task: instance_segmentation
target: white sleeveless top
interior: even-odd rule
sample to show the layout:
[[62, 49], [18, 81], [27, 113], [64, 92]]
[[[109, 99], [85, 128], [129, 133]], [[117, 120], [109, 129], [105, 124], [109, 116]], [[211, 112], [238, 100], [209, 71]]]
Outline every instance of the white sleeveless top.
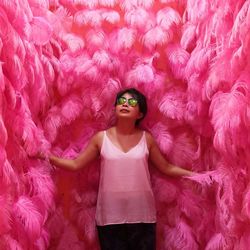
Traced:
[[124, 152], [113, 144], [107, 135], [105, 130], [101, 151], [101, 170], [96, 215], [96, 224], [99, 225], [118, 224], [129, 223], [138, 223], [142, 222], [147, 223], [152, 223], [156, 222], [156, 212], [154, 198], [150, 181], [150, 176], [148, 168], [148, 150], [146, 141], [145, 132], [137, 145], [132, 148], [127, 152]]

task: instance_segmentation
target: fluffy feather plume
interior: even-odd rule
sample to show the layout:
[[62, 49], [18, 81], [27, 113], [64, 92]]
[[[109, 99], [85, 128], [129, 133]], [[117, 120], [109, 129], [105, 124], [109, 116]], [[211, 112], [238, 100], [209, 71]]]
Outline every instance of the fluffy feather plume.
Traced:
[[44, 18], [40, 17], [33, 17], [33, 19], [31, 23], [32, 30], [31, 37], [31, 41], [38, 45], [43, 45], [47, 43], [51, 37], [53, 29], [51, 26]]
[[124, 0], [119, 2], [121, 2], [122, 9], [123, 8], [128, 11], [134, 8], [135, 7], [139, 7], [150, 8], [152, 5], [154, 1], [155, 0]]
[[199, 152], [198, 144], [197, 142], [198, 138], [195, 138], [193, 134], [185, 132], [187, 131], [183, 131], [179, 130], [181, 131], [176, 131], [176, 136], [175, 136], [172, 150], [169, 155], [169, 159], [171, 159], [171, 162], [179, 166], [183, 166], [190, 169], [194, 161], [195, 160], [199, 158], [199, 154], [196, 152]]
[[61, 105], [62, 123], [69, 124], [73, 121], [79, 116], [80, 116], [80, 112], [82, 111], [83, 107], [82, 102], [80, 98], [76, 96], [70, 96], [68, 100], [67, 98]]
[[222, 152], [228, 153], [229, 152], [235, 154], [237, 147], [245, 147], [247, 143], [243, 134], [242, 135], [242, 131], [246, 130], [246, 121], [248, 125], [247, 113], [248, 107], [248, 102], [246, 98], [249, 94], [248, 93], [248, 89], [241, 85], [241, 88], [233, 87], [230, 93], [218, 93], [211, 103], [211, 107], [210, 111], [212, 116], [212, 123], [215, 129], [215, 133], [214, 142], [216, 148]]
[[163, 115], [169, 118], [174, 119], [181, 120], [184, 118], [185, 110], [186, 99], [186, 95], [184, 92], [176, 91], [171, 91], [165, 95], [159, 103], [159, 109]]
[[43, 205], [47, 208], [45, 209], [50, 209], [54, 205], [53, 198], [54, 200], [55, 188], [54, 183], [53, 183], [51, 178], [50, 177], [48, 170], [47, 170], [40, 168], [30, 168], [30, 170], [27, 175], [26, 174], [28, 180], [30, 189], [28, 194], [32, 197], [39, 197], [43, 203]]
[[11, 249], [19, 250], [23, 250], [23, 248], [21, 244], [16, 240], [9, 235], [4, 235], [0, 237], [0, 249], [13, 250]]
[[15, 172], [9, 161], [6, 159], [2, 161], [1, 171], [0, 169], [0, 171], [1, 181], [3, 185], [7, 185], [7, 186], [15, 184], [16, 185], [16, 189], [18, 190], [19, 182], [17, 173], [15, 173]]
[[189, 53], [178, 45], [174, 44], [168, 46], [166, 52], [171, 69], [173, 74], [176, 79], [184, 79], [185, 73], [185, 68], [190, 57]]
[[205, 249], [206, 250], [211, 250], [216, 249], [221, 250], [228, 246], [228, 244], [227, 244], [225, 239], [221, 233], [216, 233], [218, 234], [213, 235], [209, 242], [208, 243]]
[[93, 61], [97, 64], [99, 68], [105, 71], [105, 70], [112, 71], [113, 67], [112, 63], [113, 59], [111, 58], [110, 57], [109, 53], [103, 50], [99, 50], [101, 51], [96, 51], [93, 56]]
[[112, 24], [118, 23], [120, 20], [120, 16], [118, 12], [116, 11], [103, 11], [101, 14], [101, 15], [103, 19], [104, 20]]
[[79, 25], [88, 25], [96, 27], [100, 26], [102, 22], [102, 18], [100, 10], [84, 10], [76, 13], [74, 17], [75, 23]]
[[154, 49], [156, 45], [160, 45], [160, 46], [164, 45], [168, 43], [172, 40], [173, 36], [173, 34], [171, 30], [165, 31], [159, 26], [156, 26], [148, 31], [143, 37], [142, 40], [143, 40], [143, 44], [149, 49]]
[[169, 242], [175, 249], [181, 249], [190, 250], [188, 249], [198, 250], [198, 246], [196, 242], [195, 237], [190, 226], [182, 220], [183, 221], [179, 221], [178, 225], [172, 230], [169, 229], [171, 228], [166, 227], [166, 232], [165, 245], [165, 249], [170, 249], [168, 250], [172, 249], [167, 246], [169, 246]]
[[178, 12], [173, 9], [171, 7], [167, 7], [157, 12], [156, 18], [157, 24], [163, 28], [163, 29], [168, 30], [174, 25], [179, 25], [181, 21], [181, 17]]
[[105, 6], [110, 7], [114, 7], [115, 4], [117, 4], [118, 0], [99, 0], [99, 4]]
[[74, 229], [72, 225], [68, 224], [64, 229], [63, 233], [60, 238], [60, 241], [58, 247], [59, 249], [64, 250], [72, 249], [79, 250], [86, 250], [88, 249], [84, 247], [84, 243], [78, 241], [78, 238]]
[[29, 198], [24, 196], [20, 196], [18, 200], [14, 205], [13, 208], [13, 212], [12, 216], [15, 223], [16, 229], [18, 229], [18, 233], [25, 233], [31, 242], [38, 239], [40, 235], [41, 231], [43, 218], [42, 217], [37, 208], [34, 204]]
[[249, 201], [250, 195], [250, 188], [248, 184], [248, 187], [247, 187], [243, 197], [243, 205], [242, 212], [243, 216], [247, 218], [249, 221], [250, 217], [250, 202], [249, 204], [250, 199]]
[[155, 187], [156, 197], [157, 197], [157, 201], [164, 204], [170, 204], [176, 200], [176, 199], [179, 195], [179, 191], [177, 187], [172, 183], [170, 181], [166, 182], [166, 180], [161, 178], [157, 178], [154, 183]]
[[[8, 196], [6, 196], [0, 195], [0, 235], [4, 235], [4, 234], [8, 233], [11, 228], [10, 224], [11, 218], [10, 211], [11, 203]], [[1, 246], [0, 248], [1, 250]]]
[[87, 7], [92, 9], [93, 8], [97, 6], [98, 4], [98, 0], [74, 0], [73, 2], [76, 4], [81, 4]]
[[118, 30], [113, 33], [110, 40], [110, 46], [113, 46], [109, 49], [115, 53], [117, 53], [122, 50], [126, 50], [131, 48], [133, 45], [135, 41], [136, 36], [136, 32], [134, 29], [128, 28], [125, 27]]
[[8, 138], [8, 136], [6, 128], [3, 120], [1, 114], [0, 115], [0, 132], [1, 136], [0, 140], [0, 144], [4, 146], [6, 145]]
[[132, 70], [127, 73], [126, 80], [127, 83], [132, 85], [136, 85], [139, 83], [148, 84], [154, 81], [154, 71], [152, 67], [150, 65], [146, 64], [138, 64], [140, 65], [136, 65]]
[[75, 52], [84, 48], [85, 42], [84, 44], [84, 40], [79, 37], [75, 36], [77, 35], [66, 33], [68, 34], [65, 34], [62, 38], [62, 39], [67, 45], [70, 50], [70, 51]]
[[152, 167], [151, 171], [159, 219], [157, 223], [157, 246], [158, 250], [173, 249], [240, 249], [245, 250], [249, 248], [249, 182], [248, 169], [250, 165], [249, 140], [249, 94], [250, 68], [249, 1], [186, 0], [126, 0], [122, 1], [114, 0], [1, 0], [0, 5], [0, 199], [0, 248], [4, 250], [49, 249], [99, 249], [94, 219], [99, 177], [99, 160], [85, 169], [73, 174], [63, 171], [52, 172], [51, 167], [46, 161], [27, 159], [28, 155], [36, 155], [38, 151], [49, 152], [68, 158], [74, 157], [85, 148], [91, 138], [97, 131], [106, 129], [115, 123], [114, 100], [117, 91], [127, 87], [136, 87], [148, 97], [148, 113], [140, 126], [150, 131], [169, 162], [192, 170], [198, 174], [183, 180], [165, 177]]
[[104, 48], [105, 46], [106, 40], [105, 33], [101, 30], [90, 30], [87, 34], [87, 43], [88, 49], [94, 49], [94, 51], [98, 49], [103, 46]]
[[162, 151], [163, 152], [167, 154], [171, 151], [173, 144], [173, 136], [168, 129], [160, 122], [156, 124], [151, 128], [151, 132], [157, 142], [159, 146]]
[[136, 8], [131, 10], [127, 12], [126, 12], [124, 17], [126, 22], [132, 27], [141, 29], [141, 28], [145, 27], [145, 23], [148, 21], [149, 15], [147, 11], [145, 9], [141, 8]]

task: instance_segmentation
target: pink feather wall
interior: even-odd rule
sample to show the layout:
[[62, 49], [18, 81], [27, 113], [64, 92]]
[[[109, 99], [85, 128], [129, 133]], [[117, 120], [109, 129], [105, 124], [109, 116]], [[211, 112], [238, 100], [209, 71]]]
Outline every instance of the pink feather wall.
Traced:
[[94, 220], [96, 198], [98, 189], [99, 161], [95, 162], [85, 169], [76, 173], [71, 173], [53, 169], [48, 163], [29, 157], [40, 152], [49, 152], [64, 157], [74, 157], [85, 147], [89, 139], [96, 131], [107, 128], [114, 123], [113, 111], [114, 95], [122, 88], [134, 86], [148, 97], [149, 112], [142, 126], [153, 134], [166, 158], [172, 163], [199, 172], [209, 171], [211, 175], [205, 174], [197, 175], [192, 180], [171, 178], [164, 176], [152, 167], [152, 182], [155, 193], [158, 214], [157, 237], [157, 250], [194, 250], [198, 249], [213, 250], [249, 250], [250, 238], [249, 222], [250, 218], [249, 154], [250, 96], [250, 1], [218, 0], [123, 0], [1, 0], [0, 5], [0, 250], [82, 249], [93, 250], [98, 249]]

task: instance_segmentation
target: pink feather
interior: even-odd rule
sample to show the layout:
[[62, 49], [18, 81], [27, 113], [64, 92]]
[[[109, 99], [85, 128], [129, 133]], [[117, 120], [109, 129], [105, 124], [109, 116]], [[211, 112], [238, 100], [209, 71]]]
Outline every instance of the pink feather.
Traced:
[[26, 175], [29, 185], [29, 195], [32, 197], [39, 197], [44, 204], [45, 208], [47, 209], [51, 208], [54, 204], [53, 200], [54, 198], [55, 191], [55, 187], [53, 182], [49, 174], [49, 173], [48, 169], [46, 169], [39, 167], [41, 168], [30, 168], [29, 172]]
[[43, 45], [47, 43], [50, 39], [52, 35], [53, 30], [52, 26], [48, 23], [48, 21], [41, 17], [33, 17], [33, 19], [31, 23], [32, 28], [31, 41], [38, 45]]
[[70, 51], [75, 52], [76, 52], [83, 49], [85, 45], [84, 40], [81, 38], [73, 34], [70, 34], [68, 33], [64, 35], [63, 34], [62, 39], [67, 45], [70, 50]]
[[175, 227], [171, 230], [167, 227], [164, 228], [166, 228], [165, 235], [166, 233], [165, 244], [165, 249], [166, 249], [170, 250], [171, 248], [167, 246], [171, 245], [174, 249], [179, 250], [183, 249], [184, 250], [188, 250], [192, 249], [193, 250], [197, 250], [199, 249], [195, 239], [195, 236], [190, 226], [182, 220], [180, 220]]
[[58, 245], [58, 249], [65, 250], [71, 249], [78, 250], [86, 250], [88, 249], [84, 247], [85, 244], [79, 241], [75, 230], [73, 226], [69, 224], [64, 228], [64, 230], [60, 238], [60, 240]]
[[248, 90], [244, 90], [243, 93], [240, 88], [234, 87], [230, 93], [218, 93], [212, 102], [210, 110], [212, 117], [212, 123], [215, 129], [215, 133], [214, 142], [216, 148], [222, 152], [230, 152], [230, 154], [234, 153], [235, 155], [236, 151], [235, 146], [245, 147], [247, 140], [246, 142], [242, 133], [246, 128], [245, 122], [247, 121], [246, 114], [247, 116], [247, 104], [246, 93], [248, 93]]
[[170, 162], [178, 166], [182, 166], [186, 168], [191, 169], [191, 167], [193, 163], [199, 156], [196, 151], [199, 151], [198, 142], [198, 138], [193, 135], [187, 131], [179, 129], [181, 130], [179, 131], [177, 130], [175, 135], [172, 149], [169, 155], [168, 156]]
[[171, 44], [167, 47], [166, 54], [167, 54], [169, 63], [173, 74], [176, 79], [184, 79], [185, 73], [185, 69], [188, 61], [190, 57], [190, 55], [186, 50], [182, 49], [179, 45], [175, 44]]
[[[0, 248], [4, 250], [18, 249], [84, 249], [99, 250], [94, 218], [99, 178], [99, 161], [90, 164], [89, 168], [71, 176], [74, 180], [69, 181], [69, 175], [60, 171], [54, 174], [62, 190], [59, 196], [54, 196], [55, 189], [48, 162], [27, 159], [27, 154], [36, 154], [39, 150], [70, 158], [74, 157], [85, 147], [94, 133], [106, 129], [116, 123], [113, 108], [116, 92], [127, 87], [135, 87], [144, 93], [148, 100], [148, 113], [141, 127], [150, 131], [169, 162], [198, 172], [187, 180], [180, 181], [166, 177], [151, 169], [159, 220], [157, 222], [157, 249], [226, 249], [243, 250], [248, 249], [250, 232], [248, 228], [249, 206], [248, 168], [250, 164], [249, 141], [249, 68], [249, 48], [250, 44], [249, 25], [249, 1], [167, 0], [154, 1], [150, 0], [18, 0], [2, 0], [0, 6], [0, 161], [1, 168], [0, 221]], [[53, 209], [56, 202], [57, 210]]]
[[14, 239], [12, 236], [8, 235], [2, 235], [4, 236], [0, 236], [0, 249], [3, 250], [14, 250], [12, 249], [19, 250], [24, 250], [23, 246], [17, 241], [19, 240]]
[[94, 49], [94, 51], [98, 49], [100, 49], [101, 46], [104, 46], [105, 48], [105, 44], [107, 44], [106, 38], [106, 34], [101, 30], [98, 30], [94, 29], [96, 30], [91, 30], [87, 33], [86, 38], [87, 36], [87, 43], [88, 49]]
[[151, 49], [155, 48], [156, 45], [160, 45], [160, 46], [164, 45], [168, 43], [172, 40], [173, 36], [173, 34], [171, 30], [165, 31], [159, 26], [157, 26], [146, 32], [142, 39], [143, 44], [147, 47], [145, 48]]
[[176, 185], [175, 186], [172, 182], [168, 181], [164, 178], [157, 178], [155, 182], [154, 183], [154, 190], [158, 202], [162, 203], [164, 203], [160, 205], [162, 206], [166, 204], [170, 204], [176, 200], [176, 199], [179, 195], [179, 191]]
[[126, 77], [126, 81], [128, 84], [135, 85], [139, 83], [148, 84], [154, 81], [154, 72], [153, 67], [147, 64], [137, 64], [132, 70], [128, 72]]
[[51, 63], [47, 57], [43, 56], [41, 57], [41, 61], [43, 65], [44, 75], [47, 81], [53, 82], [53, 81], [55, 78], [55, 72], [53, 67]]
[[9, 197], [6, 195], [0, 195], [0, 235], [3, 235], [8, 233], [11, 228], [11, 223], [10, 225], [11, 219], [10, 211], [11, 209], [11, 204], [10, 197]]
[[74, 19], [75, 23], [79, 25], [89, 25], [95, 27], [96, 27], [100, 26], [102, 22], [102, 18], [100, 10], [82, 10], [84, 11], [79, 11], [75, 14]]
[[2, 116], [0, 113], [0, 132], [1, 136], [0, 140], [0, 144], [4, 146], [6, 145], [8, 139], [8, 135], [7, 130], [5, 126], [4, 122], [2, 118]]
[[186, 101], [186, 95], [184, 92], [180, 91], [169, 91], [162, 99], [159, 103], [159, 109], [163, 115], [169, 118], [173, 119], [182, 120], [184, 117]]
[[152, 127], [151, 132], [153, 136], [157, 142], [161, 150], [166, 154], [167, 154], [171, 151], [173, 144], [173, 137], [167, 127], [162, 123], [157, 123]]
[[245, 218], [246, 216], [246, 219], [250, 218], [250, 198], [249, 200], [250, 196], [250, 189], [249, 184], [245, 191], [243, 195], [243, 200], [242, 205], [243, 205], [242, 209], [242, 213]]
[[99, 68], [105, 71], [106, 70], [111, 71], [113, 68], [113, 64], [112, 60], [113, 61], [108, 52], [103, 50], [100, 50], [95, 52], [92, 59], [93, 59], [93, 60]]
[[226, 243], [226, 239], [224, 237], [221, 233], [216, 233], [218, 234], [213, 235], [207, 245], [205, 249], [206, 250], [215, 250], [213, 249], [223, 250], [228, 247], [228, 243]]
[[50, 109], [44, 121], [44, 125], [45, 135], [48, 136], [50, 141], [56, 140], [55, 139], [57, 135], [58, 129], [61, 125], [61, 121], [62, 117], [61, 117], [59, 108], [55, 106]]
[[6, 79], [5, 78], [6, 86], [4, 92], [3, 92], [5, 97], [8, 102], [8, 105], [11, 110], [13, 110], [15, 108], [16, 104], [16, 95], [15, 90], [8, 80]]
[[161, 26], [163, 29], [168, 30], [174, 25], [179, 25], [181, 21], [181, 17], [180, 17], [179, 13], [172, 8], [171, 7], [167, 7], [157, 12], [156, 17], [157, 25]]
[[78, 117], [80, 116], [80, 112], [82, 111], [83, 107], [81, 99], [79, 97], [72, 95], [68, 98], [70, 99], [67, 99], [61, 104], [62, 124], [69, 124], [73, 121]]
[[241, 27], [243, 26], [247, 16], [247, 14], [249, 10], [249, 2], [244, 2], [244, 3], [239, 11], [236, 16], [231, 33], [229, 44], [232, 45], [236, 44], [240, 44], [239, 34], [240, 32]]
[[152, 6], [154, 2], [154, 0], [137, 0], [137, 5], [140, 6], [145, 7], [143, 8], [148, 8], [152, 7]]
[[48, 249], [49, 245], [49, 235], [47, 231], [43, 230], [42, 229], [41, 237], [37, 240], [36, 241], [34, 245], [36, 246], [36, 249], [41, 250]]
[[25, 232], [26, 236], [31, 242], [38, 239], [40, 236], [42, 225], [42, 217], [38, 210], [38, 209], [29, 198], [24, 196], [20, 196], [17, 202], [14, 204], [13, 209], [13, 214], [12, 214], [15, 225], [20, 231], [18, 232]]
[[80, 4], [85, 6], [91, 9], [92, 8], [96, 7], [98, 4], [98, 0], [75, 0], [73, 1], [77, 4]]
[[134, 8], [127, 12], [126, 12], [124, 17], [126, 22], [132, 27], [137, 28], [143, 28], [145, 27], [145, 23], [147, 23], [149, 16], [148, 12], [145, 9], [141, 8]]
[[13, 166], [12, 167], [10, 163], [7, 159], [4, 161], [2, 161], [2, 167], [0, 171], [1, 175], [2, 183], [4, 185], [10, 186], [8, 185], [15, 185], [16, 191], [19, 191], [19, 181], [17, 173], [14, 171]]
[[152, 4], [152, 0], [147, 0], [143, 1], [137, 0], [124, 0], [119, 2], [121, 2], [121, 7], [126, 11], [128, 11], [134, 9], [136, 7], [141, 7], [139, 6], [144, 7], [150, 5], [151, 2]]
[[110, 43], [112, 47], [110, 49], [114, 52], [116, 53], [122, 50], [132, 49], [131, 48], [135, 41], [136, 35], [136, 31], [133, 29], [124, 27], [124, 28], [119, 29], [111, 34], [111, 38]]
[[99, 0], [99, 4], [103, 6], [112, 7], [116, 6], [114, 5], [117, 4], [118, 0]]
[[101, 15], [103, 19], [104, 20], [112, 24], [119, 23], [120, 19], [120, 17], [119, 12], [115, 11], [102, 11]]

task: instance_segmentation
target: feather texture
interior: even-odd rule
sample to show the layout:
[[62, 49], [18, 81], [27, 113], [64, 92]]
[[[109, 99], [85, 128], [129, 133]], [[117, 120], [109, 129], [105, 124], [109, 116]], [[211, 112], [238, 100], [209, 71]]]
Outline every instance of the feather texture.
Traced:
[[118, 23], [120, 20], [120, 16], [118, 12], [116, 11], [103, 11], [101, 14], [101, 15], [103, 19], [104, 20], [112, 24]]
[[127, 12], [126, 12], [124, 17], [126, 22], [132, 27], [144, 28], [146, 22], [149, 17], [149, 15], [147, 11], [145, 9], [141, 8], [136, 8], [131, 10]]
[[110, 7], [114, 7], [115, 4], [117, 4], [117, 0], [99, 0], [99, 4], [105, 6]]
[[163, 28], [163, 29], [168, 30], [174, 25], [179, 25], [181, 21], [181, 17], [180, 17], [179, 13], [170, 7], [165, 7], [167, 8], [161, 9], [161, 10], [157, 12], [156, 18], [157, 24]]
[[143, 37], [143, 43], [148, 49], [152, 49], [155, 48], [156, 45], [164, 45], [172, 40], [173, 36], [173, 34], [171, 30], [165, 31], [159, 26], [158, 26], [149, 30]]
[[178, 79], [184, 79], [185, 75], [185, 68], [187, 64], [190, 57], [189, 53], [185, 50], [181, 48], [177, 45], [176, 44], [172, 44], [168, 46], [166, 52], [168, 57], [169, 63], [175, 78]]
[[33, 241], [39, 238], [41, 232], [42, 222], [42, 217], [37, 208], [29, 198], [24, 196], [20, 196], [18, 200], [14, 205], [13, 210], [13, 218], [16, 224], [16, 226], [20, 228], [19, 230], [24, 230], [24, 231], [29, 239], [29, 240]]
[[33, 17], [33, 19], [31, 23], [32, 28], [31, 39], [35, 44], [39, 45], [43, 45], [47, 43], [51, 37], [52, 33], [53, 30], [51, 26], [44, 18], [38, 17]]
[[197, 174], [184, 179], [166, 177], [150, 167], [158, 217], [157, 226], [157, 249], [224, 249], [245, 250], [249, 248], [249, 179], [250, 156], [249, 125], [250, 121], [249, 102], [250, 59], [249, 55], [250, 41], [249, 29], [250, 1], [212, 0], [160, 0], [49, 0], [1, 0], [0, 6], [0, 248], [4, 250], [49, 249], [99, 249], [94, 219], [99, 177], [99, 161], [92, 162], [88, 168], [71, 174], [64, 171], [53, 171], [49, 162], [33, 159], [40, 151], [68, 158], [76, 157], [88, 144], [91, 137], [99, 130], [105, 130], [115, 124], [114, 102], [117, 91], [129, 87], [138, 88], [147, 98], [148, 112], [140, 127], [151, 132], [157, 144], [169, 163], [192, 170]]

